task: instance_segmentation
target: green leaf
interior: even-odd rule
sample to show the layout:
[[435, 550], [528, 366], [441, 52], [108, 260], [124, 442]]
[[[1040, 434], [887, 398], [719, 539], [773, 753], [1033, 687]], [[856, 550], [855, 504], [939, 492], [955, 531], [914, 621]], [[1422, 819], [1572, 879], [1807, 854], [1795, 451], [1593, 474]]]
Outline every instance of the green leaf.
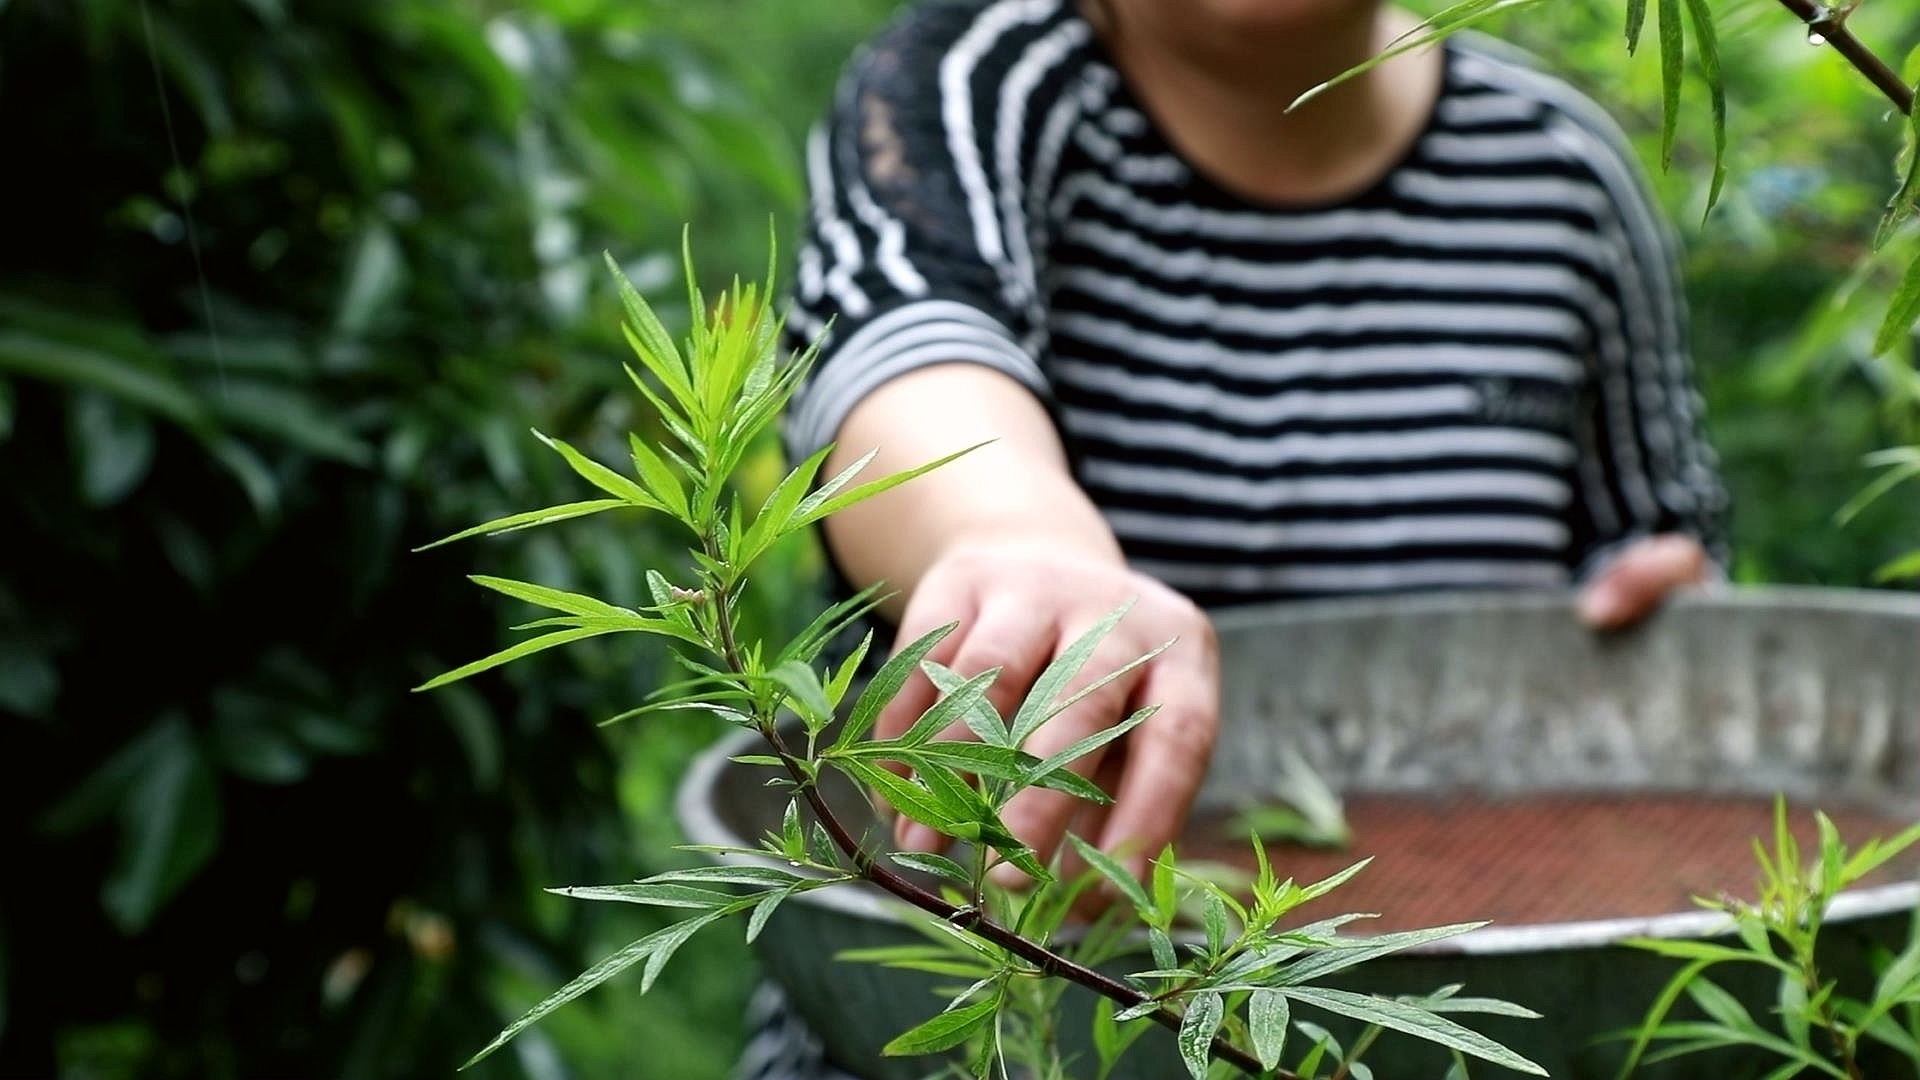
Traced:
[[1195, 1080], [1206, 1080], [1210, 1059], [1212, 1039], [1224, 1020], [1224, 1004], [1219, 994], [1203, 991], [1195, 994], [1189, 1001], [1177, 1036], [1178, 1046], [1184, 1063]]
[[1629, 54], [1636, 53], [1640, 42], [1645, 20], [1647, 0], [1627, 0], [1625, 34]]
[[1115, 1019], [1115, 1003], [1110, 998], [1102, 997], [1096, 1001], [1093, 1025], [1093, 1038], [1100, 1065], [1097, 1080], [1104, 1080], [1120, 1057], [1151, 1026], [1143, 1022], [1121, 1023]]
[[770, 673], [772, 678], [790, 694], [789, 703], [802, 719], [809, 734], [816, 735], [832, 722], [835, 713], [817, 672], [807, 665], [795, 660], [790, 660], [781, 664]]
[[[971, 705], [962, 717], [965, 724], [986, 745], [992, 747], [1014, 747], [1008, 727], [991, 702], [982, 694]], [[923, 661], [920, 668], [942, 694], [950, 695], [959, 691], [965, 686], [967, 680], [946, 666], [930, 661]]]
[[870, 482], [828, 499], [815, 501], [826, 489], [817, 491], [800, 505], [793, 527], [797, 528], [812, 524], [840, 510], [868, 499], [943, 466], [987, 444], [982, 442], [916, 467]]
[[1920, 456], [1913, 460], [1898, 460], [1889, 464], [1883, 472], [1857, 494], [1835, 514], [1835, 521], [1842, 526], [1847, 525], [1861, 512], [1895, 487], [1916, 477], [1920, 477]]
[[[1144, 921], [1153, 924], [1157, 922], [1157, 909], [1138, 880], [1126, 867], [1070, 831], [1065, 837], [1083, 860], [1116, 888], [1134, 907]], [[1162, 963], [1156, 952], [1156, 963], [1163, 967], [1177, 966], [1171, 963]]]
[[1685, 49], [1681, 12], [1681, 0], [1655, 0], [1661, 64], [1662, 98], [1661, 160], [1664, 167], [1671, 167], [1672, 152], [1678, 128], [1679, 106]]
[[586, 627], [558, 631], [520, 642], [510, 647], [441, 675], [415, 688], [416, 692], [430, 690], [550, 648], [601, 635], [615, 631], [607, 628]]
[[1693, 29], [1703, 75], [1708, 83], [1714, 154], [1710, 187], [1703, 218], [1717, 203], [1726, 179], [1726, 102], [1724, 80], [1719, 54], [1714, 18], [1709, 0], [1687, 0], [1687, 10]]
[[630, 505], [625, 499], [599, 499], [552, 506], [544, 509], [513, 514], [484, 523], [414, 549], [420, 552], [468, 538], [529, 528], [593, 514]]
[[[649, 372], [659, 379], [673, 399], [684, 407], [694, 400], [694, 393], [681, 357], [665, 327], [609, 254], [603, 256], [615, 281], [618, 294], [626, 315], [626, 323], [635, 353]], [[696, 321], [705, 313], [696, 313]]]
[[101, 891], [102, 905], [119, 929], [130, 936], [144, 930], [166, 902], [191, 880], [216, 852], [220, 844], [222, 808], [219, 790], [188, 725], [178, 717], [161, 722], [142, 743], [137, 770], [131, 775], [118, 806], [121, 846]]
[[889, 854], [889, 858], [896, 863], [907, 868], [948, 880], [966, 889], [974, 887], [970, 872], [952, 859], [938, 854], [914, 852], [894, 852]]
[[1287, 997], [1277, 989], [1261, 989], [1252, 992], [1249, 1001], [1248, 1026], [1255, 1054], [1264, 1069], [1273, 1070], [1279, 1067], [1290, 1022], [1290, 1008]]
[[1058, 654], [1034, 681], [1028, 694], [1011, 722], [1011, 740], [1014, 745], [1022, 745], [1044, 723], [1058, 712], [1062, 706], [1056, 703], [1065, 693], [1066, 687], [1087, 663], [1100, 642], [1109, 636], [1133, 604], [1128, 602], [1108, 614]]
[[975, 675], [935, 702], [895, 741], [906, 746], [919, 746], [961, 719], [980, 702], [1000, 673], [1000, 669], [994, 668]]
[[684, 486], [659, 453], [636, 434], [629, 434], [630, 454], [637, 474], [644, 483], [646, 491], [676, 520], [691, 527], [694, 523]]
[[1538, 1065], [1488, 1038], [1436, 1014], [1402, 1002], [1324, 987], [1293, 986], [1281, 991], [1294, 1001], [1309, 1004], [1336, 1014], [1421, 1038], [1523, 1073], [1545, 1076], [1547, 1072]]
[[1365, 61], [1310, 89], [1292, 102], [1287, 111], [1291, 112], [1331, 89], [1361, 75], [1396, 57], [1425, 47], [1504, 12], [1530, 6], [1543, 0], [1463, 0], [1429, 17], [1418, 26], [1397, 38], [1385, 49]]
[[[1641, 1061], [1651, 1041], [1656, 1037], [1663, 1020], [1689, 984], [1716, 961], [1709, 959], [1693, 960], [1675, 974], [1655, 997], [1640, 1025], [1632, 1034], [1633, 1041], [1616, 1075], [1616, 1080], [1626, 1080]], [[1643, 948], [1649, 947], [1636, 940], [1626, 943]]]
[[149, 355], [127, 358], [78, 344], [15, 329], [0, 330], [0, 373], [18, 375], [76, 387], [91, 388], [163, 417], [188, 430], [203, 434], [212, 433], [212, 417], [204, 402]]
[[782, 887], [815, 881], [783, 868], [752, 865], [712, 865], [663, 872], [649, 877], [648, 882], [668, 882], [758, 885]]
[[950, 623], [931, 631], [902, 649], [884, 663], [859, 696], [831, 750], [840, 751], [852, 746], [867, 735], [881, 711], [899, 692], [909, 675], [918, 669], [919, 662], [945, 638], [957, 628], [958, 623]]
[[938, 1053], [958, 1046], [992, 1019], [1000, 1002], [999, 996], [987, 998], [973, 1004], [944, 1012], [896, 1037], [882, 1049], [887, 1056], [910, 1056]]
[[868, 787], [876, 791], [898, 812], [914, 820], [950, 835], [960, 823], [969, 819], [968, 807], [937, 797], [927, 788], [901, 777], [886, 769], [857, 758], [838, 761], [839, 766]]
[[1203, 923], [1209, 954], [1217, 956], [1221, 953], [1225, 945], [1228, 928], [1225, 904], [1218, 892], [1209, 887], [1203, 902]]
[[588, 596], [530, 583], [485, 575], [469, 575], [470, 580], [484, 587], [531, 604], [580, 616], [637, 617], [638, 613]]
[[99, 507], [112, 506], [134, 490], [146, 476], [154, 456], [155, 438], [148, 415], [98, 391], [80, 391], [72, 395], [70, 439], [80, 467], [80, 490], [89, 504]]
[[[1148, 706], [1136, 711], [1126, 719], [1083, 738], [1043, 760], [1031, 770], [1025, 779], [1029, 783], [1047, 785], [1047, 781], [1062, 774], [1068, 765], [1124, 735], [1154, 715], [1159, 706]], [[1107, 803], [1113, 800], [1103, 792], [1099, 792], [1098, 802]]]
[[1177, 969], [1179, 965], [1177, 953], [1169, 935], [1160, 926], [1149, 926], [1149, 947], [1155, 963], [1160, 969]]
[[646, 881], [629, 884], [609, 886], [573, 886], [550, 888], [548, 892], [577, 899], [614, 901], [661, 907], [707, 910], [724, 907], [738, 898], [730, 893], [669, 882]]
[[658, 510], [667, 509], [663, 504], [633, 481], [602, 464], [589, 458], [564, 441], [547, 436], [535, 429], [533, 435], [564, 458], [576, 473], [606, 493], [637, 507]]
[[1298, 984], [1314, 981], [1373, 959], [1417, 946], [1459, 935], [1484, 926], [1486, 922], [1474, 922], [1374, 935], [1341, 943], [1339, 947], [1327, 948], [1310, 954], [1288, 965], [1277, 973], [1275, 981]]
[[1916, 256], [1906, 269], [1885, 316], [1875, 336], [1872, 348], [1873, 356], [1884, 355], [1909, 338], [1916, 321], [1920, 321], [1920, 256]]
[[1881, 565], [1874, 573], [1874, 583], [1879, 584], [1887, 584], [1903, 580], [1920, 578], [1920, 548]]

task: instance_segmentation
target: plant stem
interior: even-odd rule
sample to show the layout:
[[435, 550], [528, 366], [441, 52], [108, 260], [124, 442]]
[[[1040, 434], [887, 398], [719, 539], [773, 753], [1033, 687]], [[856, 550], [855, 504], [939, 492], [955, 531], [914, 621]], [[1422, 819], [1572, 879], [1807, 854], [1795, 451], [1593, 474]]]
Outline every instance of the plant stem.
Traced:
[[[795, 793], [803, 797], [824, 829], [862, 877], [896, 897], [1004, 949], [1034, 965], [1042, 974], [1067, 979], [1128, 1007], [1149, 1001], [1148, 996], [1091, 968], [1078, 963], [989, 919], [980, 904], [959, 908], [877, 862], [838, 819], [779, 732], [771, 717], [757, 717], [760, 731], [785, 766], [795, 785]], [[733, 596], [717, 574], [708, 583], [721, 655], [729, 670], [745, 675], [744, 658], [738, 647], [731, 607]], [[1264, 1075], [1259, 1059], [1215, 1035], [1210, 1053], [1253, 1076]], [[1148, 1015], [1151, 1020], [1177, 1033], [1183, 1017], [1163, 1006]], [[718, 563], [721, 555], [711, 536], [703, 541], [708, 555]], [[1278, 1069], [1271, 1075], [1277, 1080], [1303, 1080], [1294, 1073]]]
[[1833, 7], [1815, 0], [1781, 0], [1782, 4], [1807, 25], [1810, 34], [1819, 35], [1888, 97], [1896, 108], [1904, 114], [1911, 115], [1914, 105], [1914, 92], [1890, 66], [1852, 33], [1844, 24], [1852, 5]]
[[1383, 1029], [1376, 1025], [1369, 1025], [1356, 1040], [1329, 1080], [1346, 1080], [1352, 1067], [1371, 1046]]

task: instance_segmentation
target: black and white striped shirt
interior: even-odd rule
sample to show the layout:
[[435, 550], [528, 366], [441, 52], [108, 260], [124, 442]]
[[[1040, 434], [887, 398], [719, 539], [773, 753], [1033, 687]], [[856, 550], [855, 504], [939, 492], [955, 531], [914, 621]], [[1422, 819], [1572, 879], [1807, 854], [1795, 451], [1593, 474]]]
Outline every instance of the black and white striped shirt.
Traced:
[[1659, 531], [1690, 531], [1717, 552], [1723, 497], [1691, 375], [1672, 239], [1619, 132], [1589, 100], [1485, 43], [1449, 42], [1443, 90], [1429, 124], [1405, 158], [1369, 191], [1333, 205], [1271, 208], [1235, 197], [1187, 165], [1135, 99], [1071, 0], [943, 0], [915, 5], [856, 57], [807, 153], [812, 209], [789, 329], [796, 346], [833, 324], [818, 367], [788, 414], [788, 450], [798, 456], [831, 441], [850, 408], [882, 382], [928, 363], [976, 361], [1016, 378], [1049, 405], [1082, 484], [1136, 566], [1209, 606], [1293, 597], [1438, 588], [1564, 585], [1618, 542]]

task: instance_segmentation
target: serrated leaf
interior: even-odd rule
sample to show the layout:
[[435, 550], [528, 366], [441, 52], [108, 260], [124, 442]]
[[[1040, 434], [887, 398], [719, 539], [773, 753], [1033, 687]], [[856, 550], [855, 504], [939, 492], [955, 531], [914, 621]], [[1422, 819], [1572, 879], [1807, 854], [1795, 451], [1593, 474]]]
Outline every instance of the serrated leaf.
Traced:
[[1190, 997], [1177, 1037], [1177, 1041], [1182, 1059], [1195, 1080], [1206, 1080], [1210, 1060], [1212, 1040], [1224, 1020], [1224, 1004], [1219, 994], [1203, 991]]
[[558, 505], [542, 509], [509, 515], [486, 522], [413, 549], [417, 553], [468, 538], [519, 530], [595, 514], [606, 510], [630, 507], [629, 503], [622, 499], [598, 499]]
[[1255, 1054], [1264, 1069], [1271, 1070], [1278, 1068], [1281, 1059], [1290, 1022], [1290, 1005], [1285, 995], [1274, 989], [1261, 989], [1252, 992], [1249, 999], [1248, 1027]]
[[1418, 1037], [1523, 1073], [1543, 1076], [1548, 1075], [1542, 1067], [1494, 1041], [1444, 1017], [1399, 1001], [1324, 987], [1295, 987], [1284, 988], [1282, 992], [1295, 1001], [1313, 1005], [1339, 1015]]
[[889, 1056], [912, 1056], [936, 1053], [956, 1047], [991, 1020], [1000, 1001], [996, 996], [987, 998], [973, 1004], [941, 1013], [887, 1043], [882, 1052]]

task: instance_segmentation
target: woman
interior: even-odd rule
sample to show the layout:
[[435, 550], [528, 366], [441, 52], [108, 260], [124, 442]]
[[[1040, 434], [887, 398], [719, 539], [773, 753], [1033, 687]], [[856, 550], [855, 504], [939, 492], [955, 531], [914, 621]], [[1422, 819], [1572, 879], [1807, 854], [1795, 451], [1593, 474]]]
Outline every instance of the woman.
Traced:
[[[1161, 711], [1085, 768], [1117, 798], [1104, 815], [1055, 792], [1027, 792], [1006, 810], [1007, 825], [1045, 855], [1069, 827], [1138, 867], [1177, 833], [1205, 772], [1218, 721], [1216, 658], [1205, 611], [1233, 603], [1418, 589], [1582, 586], [1581, 617], [1603, 629], [1642, 617], [1669, 591], [1713, 573], [1724, 496], [1701, 432], [1671, 243], [1618, 131], [1588, 100], [1479, 40], [1404, 54], [1288, 113], [1298, 95], [1379, 53], [1417, 21], [1374, 0], [940, 0], [912, 5], [849, 65], [828, 122], [809, 141], [810, 235], [801, 253], [794, 344], [827, 334], [817, 370], [789, 415], [789, 451], [799, 456], [836, 441], [828, 475], [878, 446], [875, 470], [894, 471], [991, 439], [965, 458], [830, 520], [825, 535], [846, 583], [888, 582], [898, 595], [883, 611], [905, 640], [959, 620], [935, 657], [965, 675], [1001, 666], [993, 701], [1015, 704], [1056, 651], [1123, 602], [1135, 603], [1088, 669], [1109, 670], [1171, 638], [1172, 649], [1043, 727], [1029, 748], [1044, 756], [1150, 702]], [[922, 681], [883, 716], [876, 735], [898, 734], [932, 699]], [[748, 1073], [784, 1077], [777, 1023], [749, 1050]], [[939, 846], [924, 827], [904, 825], [897, 839], [914, 848]]]

